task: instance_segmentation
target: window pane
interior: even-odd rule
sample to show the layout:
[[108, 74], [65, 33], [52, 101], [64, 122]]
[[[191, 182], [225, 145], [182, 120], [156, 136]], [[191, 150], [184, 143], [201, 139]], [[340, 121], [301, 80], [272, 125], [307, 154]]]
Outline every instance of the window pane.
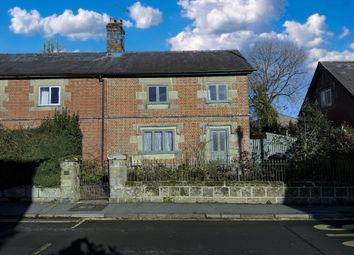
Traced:
[[173, 132], [171, 131], [168, 131], [164, 132], [164, 151], [173, 151]]
[[51, 90], [51, 102], [49, 103], [54, 104], [59, 104], [59, 88], [55, 87], [52, 87]]
[[167, 100], [167, 88], [165, 87], [159, 87], [159, 101], [162, 102], [166, 102]]
[[216, 93], [216, 86], [214, 85], [212, 85], [208, 87], [208, 91], [209, 101], [215, 101], [217, 100]]
[[40, 89], [40, 104], [43, 105], [48, 105], [49, 103], [49, 87], [43, 87], [41, 88]]
[[162, 131], [158, 131], [160, 132], [154, 132], [153, 135], [153, 151], [162, 151]]
[[219, 100], [227, 100], [227, 89], [226, 85], [219, 85], [218, 90], [219, 88]]
[[152, 133], [150, 132], [144, 132], [144, 151], [147, 152], [151, 152], [152, 150]]
[[214, 131], [213, 130], [212, 135], [213, 151], [218, 151], [218, 133]]
[[222, 131], [218, 134], [220, 134], [220, 151], [226, 151], [226, 135], [225, 131]]
[[331, 90], [327, 90], [326, 93], [326, 105], [331, 105]]
[[149, 102], [156, 102], [157, 100], [156, 87], [149, 87]]

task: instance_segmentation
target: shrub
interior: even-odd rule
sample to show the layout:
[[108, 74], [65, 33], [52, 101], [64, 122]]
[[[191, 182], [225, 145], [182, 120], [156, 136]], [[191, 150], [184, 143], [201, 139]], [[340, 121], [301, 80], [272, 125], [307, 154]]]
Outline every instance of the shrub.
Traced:
[[[61, 111], [56, 111], [52, 119], [45, 120], [39, 127], [33, 128], [20, 128], [15, 130], [11, 130], [1, 127], [0, 130], [0, 161], [23, 162], [35, 162], [38, 164], [32, 182], [34, 183], [27, 183], [27, 185], [33, 184], [45, 187], [56, 186], [60, 185], [60, 159], [69, 156], [82, 154], [82, 134], [79, 125], [79, 116], [76, 114], [71, 114], [66, 108]], [[4, 171], [11, 172], [10, 169], [1, 169]], [[21, 170], [26, 172], [26, 169]], [[16, 176], [11, 177], [16, 179]]]

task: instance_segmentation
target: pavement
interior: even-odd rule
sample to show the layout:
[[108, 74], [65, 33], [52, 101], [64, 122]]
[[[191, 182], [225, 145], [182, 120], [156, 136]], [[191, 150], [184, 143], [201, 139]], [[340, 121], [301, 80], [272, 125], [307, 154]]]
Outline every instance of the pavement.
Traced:
[[303, 206], [279, 205], [255, 205], [233, 204], [190, 204], [168, 203], [109, 203], [106, 201], [83, 201], [75, 203], [63, 202], [48, 203], [26, 202], [0, 202], [0, 219], [43, 219], [66, 218], [99, 219], [143, 220], [243, 220], [354, 220], [354, 205], [330, 205], [326, 206], [322, 205]]

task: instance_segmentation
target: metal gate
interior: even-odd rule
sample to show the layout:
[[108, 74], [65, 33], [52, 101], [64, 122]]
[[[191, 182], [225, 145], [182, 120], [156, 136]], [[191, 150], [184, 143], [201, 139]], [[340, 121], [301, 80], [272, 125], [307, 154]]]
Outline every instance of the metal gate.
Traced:
[[109, 198], [110, 187], [109, 186], [109, 170], [108, 161], [102, 166], [100, 162], [94, 161], [81, 161], [80, 180], [80, 196], [81, 200], [108, 200]]

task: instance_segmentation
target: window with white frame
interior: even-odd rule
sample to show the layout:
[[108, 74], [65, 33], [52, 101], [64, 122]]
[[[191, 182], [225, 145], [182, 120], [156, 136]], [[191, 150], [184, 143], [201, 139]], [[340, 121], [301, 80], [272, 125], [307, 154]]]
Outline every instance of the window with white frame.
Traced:
[[60, 105], [60, 87], [58, 86], [43, 86], [39, 87], [39, 105], [42, 106], [51, 106]]
[[144, 153], [172, 153], [174, 150], [174, 131], [172, 130], [145, 130], [147, 131], [143, 131], [143, 149]]
[[225, 102], [228, 100], [228, 96], [227, 85], [223, 84], [210, 84], [212, 85], [208, 85], [208, 101], [211, 102]]
[[167, 91], [167, 86], [161, 85], [150, 85], [152, 86], [148, 86], [148, 102], [151, 103], [167, 103], [168, 99], [168, 94], [167, 96], [168, 89]]
[[322, 90], [320, 93], [320, 98], [321, 106], [323, 107], [327, 107], [332, 105], [332, 95], [330, 87], [329, 89]]

